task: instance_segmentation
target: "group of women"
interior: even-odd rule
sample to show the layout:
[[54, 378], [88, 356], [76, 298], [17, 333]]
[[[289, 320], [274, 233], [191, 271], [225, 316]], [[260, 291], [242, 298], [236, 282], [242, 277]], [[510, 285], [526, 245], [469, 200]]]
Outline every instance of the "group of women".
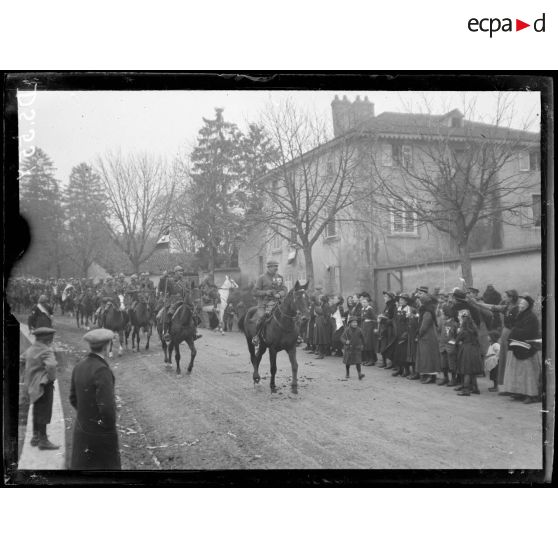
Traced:
[[317, 355], [318, 359], [343, 355], [343, 335], [350, 322], [356, 319], [363, 336], [362, 365], [390, 369], [393, 376], [451, 387], [462, 397], [480, 393], [476, 378], [489, 374], [494, 386], [489, 389], [528, 403], [540, 401], [541, 391], [541, 340], [539, 321], [534, 311], [535, 300], [527, 293], [520, 295], [513, 288], [501, 295], [490, 285], [481, 297], [476, 288], [464, 290], [457, 288], [450, 293], [440, 292], [437, 288], [432, 295], [427, 287], [420, 287], [412, 294], [383, 291], [384, 309], [378, 315], [371, 304], [371, 296], [366, 292], [347, 297], [346, 305], [342, 296], [313, 295], [309, 320], [301, 325], [306, 346], [304, 350]]

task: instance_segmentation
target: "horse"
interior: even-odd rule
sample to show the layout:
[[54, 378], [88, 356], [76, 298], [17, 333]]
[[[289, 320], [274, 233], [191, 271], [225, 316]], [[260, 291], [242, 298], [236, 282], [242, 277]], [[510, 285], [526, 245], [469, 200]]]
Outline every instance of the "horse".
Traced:
[[[93, 317], [97, 304], [96, 297], [90, 292], [88, 291], [78, 298], [75, 315], [76, 319], [77, 327], [80, 328], [85, 325], [85, 329], [89, 330], [89, 321], [93, 322]], [[85, 317], [85, 323], [83, 322]]]
[[217, 291], [219, 296], [220, 301], [219, 306], [219, 324], [217, 329], [220, 333], [224, 335], [224, 313], [227, 306], [230, 293], [234, 289], [238, 289], [239, 287], [235, 280], [227, 275], [226, 274], [224, 283], [219, 287]]
[[261, 331], [259, 349], [257, 355], [252, 340], [256, 333], [257, 318], [260, 314], [259, 307], [253, 307], [248, 310], [241, 325], [244, 331], [253, 368], [253, 380], [255, 385], [260, 383], [259, 366], [265, 350], [269, 349], [271, 379], [270, 388], [272, 393], [276, 393], [275, 377], [277, 369], [276, 359], [278, 351], [285, 350], [289, 357], [292, 373], [291, 390], [293, 394], [298, 394], [298, 384], [297, 379], [298, 365], [296, 357], [296, 352], [298, 333], [295, 322], [300, 314], [307, 316], [309, 312], [309, 303], [306, 291], [309, 283], [301, 284], [298, 280], [294, 287], [290, 290], [281, 303], [277, 304], [272, 311], [270, 318], [266, 322]]
[[64, 289], [61, 295], [61, 305], [60, 303], [62, 317], [66, 311], [73, 316], [75, 307], [75, 290], [72, 285], [68, 284]]
[[191, 355], [190, 362], [187, 369], [188, 373], [192, 372], [195, 357], [197, 353], [194, 343], [195, 328], [194, 323], [195, 316], [191, 307], [189, 301], [185, 301], [173, 314], [169, 328], [170, 341], [168, 345], [164, 338], [163, 331], [165, 312], [162, 312], [157, 321], [157, 330], [161, 341], [164, 354], [164, 360], [165, 364], [171, 364], [173, 348], [175, 351], [176, 371], [177, 375], [181, 374], [180, 362], [181, 358], [179, 346], [182, 341], [186, 341], [190, 349]]
[[[124, 305], [124, 295], [118, 295], [119, 302], [119, 306], [117, 309], [112, 302], [108, 302], [108, 307], [105, 314], [103, 327], [112, 331], [118, 334], [119, 344], [118, 356], [122, 356], [123, 351], [122, 346], [124, 342], [124, 336], [126, 332], [126, 349], [128, 334], [125, 330], [129, 330], [129, 318]], [[109, 351], [109, 358], [113, 356], [112, 350], [113, 346], [113, 341], [111, 341]]]
[[132, 352], [135, 347], [135, 342], [137, 339], [137, 351], [140, 352], [140, 330], [142, 330], [146, 333], [147, 337], [145, 348], [147, 351], [149, 348], [149, 343], [152, 332], [153, 322], [153, 313], [151, 305], [144, 300], [140, 300], [133, 309], [129, 308], [128, 313], [132, 329]]

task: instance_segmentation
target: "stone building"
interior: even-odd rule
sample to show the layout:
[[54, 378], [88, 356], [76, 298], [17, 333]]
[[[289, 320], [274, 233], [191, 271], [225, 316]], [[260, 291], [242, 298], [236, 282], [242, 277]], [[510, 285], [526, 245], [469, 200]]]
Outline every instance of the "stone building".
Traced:
[[[475, 142], [490, 146], [502, 146], [514, 151], [500, 167], [494, 179], [511, 186], [506, 204], [517, 198], [517, 211], [502, 214], [497, 212], [499, 200], [494, 199], [494, 216], [478, 223], [471, 234], [469, 244], [475, 286], [482, 290], [491, 282], [500, 291], [510, 288], [525, 289], [537, 294], [541, 293], [541, 201], [540, 138], [538, 134], [466, 120], [458, 109], [439, 115], [384, 112], [376, 116], [374, 104], [366, 98], [353, 100], [335, 98], [332, 103], [333, 139], [305, 155], [320, 159], [319, 168], [324, 180], [336, 169], [336, 155], [349, 140], [352, 146], [351, 158], [357, 162], [354, 174], [360, 193], [371, 190], [386, 177], [394, 184], [404, 184], [405, 177], [435, 164], [432, 145], [446, 145], [454, 161]], [[315, 283], [323, 286], [325, 291], [346, 295], [363, 290], [370, 291], [379, 302], [382, 290], [407, 291], [424, 284], [447, 289], [460, 285], [461, 269], [458, 248], [448, 235], [417, 219], [413, 212], [395, 203], [389, 208], [377, 202], [372, 195], [357, 201], [336, 219], [327, 223], [322, 236], [313, 246], [312, 255]], [[280, 262], [280, 270], [289, 286], [306, 278], [304, 255], [296, 243], [295, 231], [291, 242], [262, 226], [240, 247], [239, 264], [243, 284], [247, 284], [264, 271], [266, 260], [272, 257]], [[281, 183], [281, 167], [262, 177], [262, 181]], [[289, 162], [289, 172], [296, 174], [300, 161]], [[459, 182], [455, 171], [457, 188]]]

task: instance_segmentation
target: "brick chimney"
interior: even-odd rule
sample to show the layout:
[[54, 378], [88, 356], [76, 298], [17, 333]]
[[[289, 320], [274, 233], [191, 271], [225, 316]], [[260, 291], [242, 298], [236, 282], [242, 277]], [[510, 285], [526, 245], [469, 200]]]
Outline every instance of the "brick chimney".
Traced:
[[332, 108], [332, 115], [334, 134], [335, 137], [342, 135], [362, 122], [374, 116], [374, 104], [370, 102], [367, 96], [362, 101], [359, 94], [356, 98], [354, 102], [349, 101], [346, 95], [341, 99], [336, 95], [331, 104]]

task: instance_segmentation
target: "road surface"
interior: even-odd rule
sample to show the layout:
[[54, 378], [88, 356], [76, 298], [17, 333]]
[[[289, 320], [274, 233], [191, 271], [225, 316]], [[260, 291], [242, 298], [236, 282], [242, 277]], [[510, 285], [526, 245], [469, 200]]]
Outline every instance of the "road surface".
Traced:
[[[290, 367], [286, 353], [278, 355], [277, 394], [270, 393], [267, 354], [263, 360], [261, 385], [254, 387], [248, 353], [243, 335], [235, 331], [224, 335], [201, 329], [204, 336], [197, 343], [198, 354], [192, 373], [177, 377], [174, 369], [164, 365], [159, 340], [153, 336], [151, 350], [137, 354], [129, 350], [121, 357], [114, 357], [110, 363], [115, 374], [123, 469], [321, 469], [538, 469], [542, 467], [542, 425], [540, 404], [525, 405], [487, 391], [489, 380], [480, 379], [481, 395], [457, 398], [454, 389], [392, 377], [390, 372], [374, 367], [363, 367], [366, 378], [359, 382], [354, 371], [348, 381], [340, 358], [332, 356], [321, 361], [299, 349], [299, 394], [290, 394]], [[70, 318], [56, 317], [58, 343], [68, 349], [67, 368], [59, 381], [66, 427], [66, 455], [71, 455], [71, 435], [74, 413], [67, 400], [72, 367], [86, 351], [83, 334]], [[188, 346], [181, 345], [184, 372], [189, 358]]]

